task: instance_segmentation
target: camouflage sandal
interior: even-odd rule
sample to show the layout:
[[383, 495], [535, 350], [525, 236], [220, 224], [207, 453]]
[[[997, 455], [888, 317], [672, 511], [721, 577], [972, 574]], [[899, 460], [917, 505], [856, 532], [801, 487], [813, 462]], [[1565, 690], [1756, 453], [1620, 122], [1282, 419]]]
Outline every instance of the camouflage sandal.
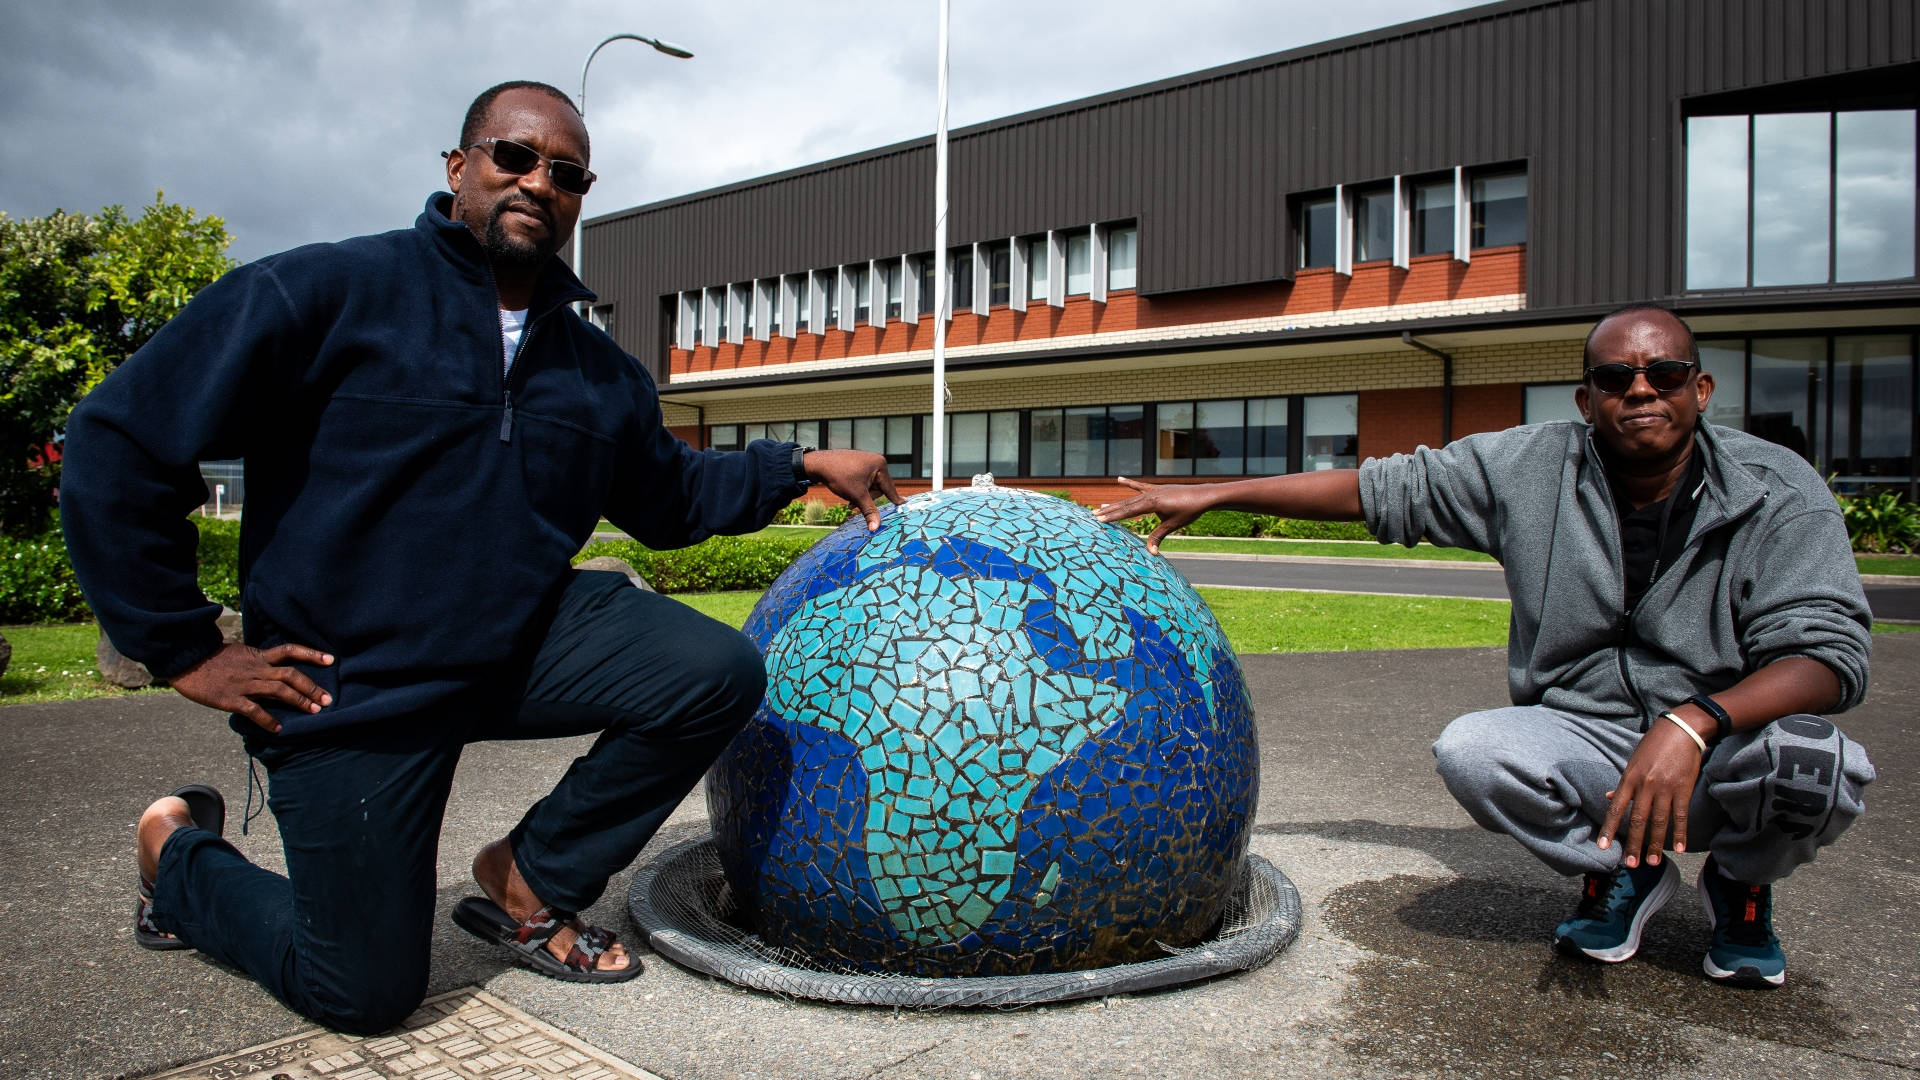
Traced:
[[[514, 920], [497, 905], [484, 897], [467, 897], [454, 906], [452, 918], [460, 926], [481, 939], [503, 946], [514, 959], [538, 972], [561, 981], [584, 983], [614, 983], [628, 981], [642, 973], [640, 959], [629, 952], [625, 968], [601, 970], [597, 966], [599, 959], [616, 941], [617, 934], [603, 927], [581, 927], [575, 914], [549, 906], [539, 910], [522, 923]], [[557, 932], [572, 926], [578, 933], [565, 961], [556, 958], [546, 945]]]

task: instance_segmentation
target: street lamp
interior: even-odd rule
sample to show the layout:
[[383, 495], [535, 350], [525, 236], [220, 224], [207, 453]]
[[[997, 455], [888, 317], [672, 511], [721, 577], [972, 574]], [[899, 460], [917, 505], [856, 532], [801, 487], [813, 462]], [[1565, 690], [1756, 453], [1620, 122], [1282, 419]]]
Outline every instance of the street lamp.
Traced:
[[[583, 124], [586, 116], [586, 91], [588, 71], [594, 58], [603, 47], [617, 40], [633, 40], [650, 46], [662, 54], [681, 59], [690, 59], [694, 55], [689, 50], [665, 41], [629, 33], [622, 33], [609, 36], [593, 48], [582, 67], [578, 105]], [[583, 218], [576, 217], [572, 249], [574, 274], [579, 278], [582, 268]]]

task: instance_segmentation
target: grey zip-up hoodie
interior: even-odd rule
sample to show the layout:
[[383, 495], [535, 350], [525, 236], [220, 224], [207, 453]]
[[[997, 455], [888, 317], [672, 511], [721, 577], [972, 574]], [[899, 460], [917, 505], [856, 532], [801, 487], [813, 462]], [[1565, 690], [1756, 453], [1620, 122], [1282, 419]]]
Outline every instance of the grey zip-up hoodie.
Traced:
[[1815, 471], [1792, 451], [1736, 430], [1700, 423], [1706, 477], [1687, 545], [1674, 566], [1660, 566], [1637, 610], [1627, 615], [1619, 519], [1588, 424], [1564, 421], [1467, 436], [1443, 448], [1368, 460], [1359, 471], [1366, 527], [1380, 542], [1413, 545], [1421, 540], [1489, 553], [1502, 564], [1512, 602], [1508, 685], [1514, 704], [1537, 704], [1646, 729], [1651, 720], [1694, 694], [1724, 690], [1761, 667], [1788, 656], [1809, 656], [1832, 668], [1842, 687], [1837, 713], [1858, 704], [1867, 690], [1871, 618], [1836, 501]]

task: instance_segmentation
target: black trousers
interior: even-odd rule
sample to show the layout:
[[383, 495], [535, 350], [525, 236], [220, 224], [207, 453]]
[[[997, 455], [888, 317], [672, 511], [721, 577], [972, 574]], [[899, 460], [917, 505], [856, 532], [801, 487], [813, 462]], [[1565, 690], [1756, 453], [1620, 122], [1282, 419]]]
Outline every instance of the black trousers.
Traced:
[[354, 1033], [381, 1032], [403, 1020], [423, 999], [427, 982], [439, 835], [453, 774], [464, 745], [476, 740], [566, 737], [601, 731], [591, 750], [573, 763], [553, 792], [532, 807], [508, 836], [520, 872], [539, 897], [560, 909], [583, 910], [601, 895], [610, 876], [629, 865], [761, 701], [765, 679], [761, 657], [744, 635], [677, 602], [634, 588], [618, 573], [574, 571], [517, 700], [490, 707], [473, 704], [385, 731], [356, 733], [316, 746], [259, 746], [254, 753], [269, 775], [269, 803], [282, 835], [288, 872], [284, 878], [252, 864], [211, 833], [192, 828], [176, 831], [162, 849], [155, 891], [154, 922], [200, 951], [247, 973], [292, 1009], [331, 1027]]

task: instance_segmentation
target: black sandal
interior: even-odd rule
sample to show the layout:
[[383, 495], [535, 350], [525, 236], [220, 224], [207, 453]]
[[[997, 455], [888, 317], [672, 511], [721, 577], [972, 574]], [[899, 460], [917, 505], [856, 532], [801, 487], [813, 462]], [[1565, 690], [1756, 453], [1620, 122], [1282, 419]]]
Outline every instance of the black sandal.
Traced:
[[[191, 945], [159, 929], [152, 919], [154, 884], [142, 875], [138, 879], [137, 897], [134, 915], [134, 937], [140, 947], [155, 951], [170, 951], [190, 949]], [[194, 826], [223, 836], [225, 819], [224, 798], [215, 788], [203, 785], [186, 785], [170, 793], [186, 802]]]
[[[638, 957], [629, 952], [625, 968], [601, 970], [597, 966], [598, 960], [616, 940], [615, 933], [602, 927], [579, 927], [576, 914], [549, 906], [541, 909], [523, 922], [517, 922], [495, 903], [483, 897], [468, 897], [456, 903], [451, 915], [456, 924], [485, 940], [501, 946], [516, 960], [538, 972], [561, 981], [580, 983], [619, 983], [639, 976], [643, 967]], [[565, 961], [556, 958], [546, 945], [561, 928], [575, 927], [578, 935]]]

